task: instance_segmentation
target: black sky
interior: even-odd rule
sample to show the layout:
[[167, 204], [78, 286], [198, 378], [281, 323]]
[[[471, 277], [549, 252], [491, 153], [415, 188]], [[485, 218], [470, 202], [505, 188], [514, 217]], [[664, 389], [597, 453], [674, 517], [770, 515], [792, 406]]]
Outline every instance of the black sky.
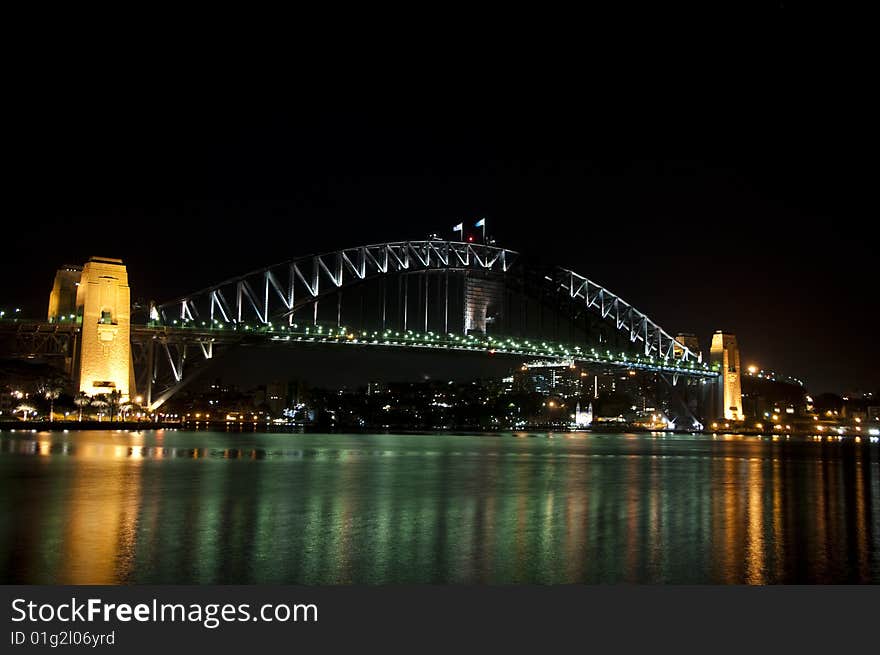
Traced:
[[620, 294], [672, 332], [695, 332], [705, 342], [716, 328], [736, 332], [746, 361], [805, 378], [812, 392], [880, 388], [876, 347], [878, 215], [873, 185], [876, 170], [866, 111], [840, 96], [790, 95], [784, 86], [765, 86], [675, 99], [633, 89], [608, 95], [596, 92], [562, 105], [521, 98], [516, 103], [423, 102], [379, 108], [373, 100], [356, 95], [329, 108], [312, 106], [308, 95], [256, 102], [130, 97], [92, 99], [76, 95], [22, 100], [5, 126], [11, 202], [4, 231], [0, 307], [22, 306], [28, 314], [43, 315], [55, 268], [64, 263], [81, 263], [92, 254], [120, 257], [128, 264], [133, 298], [165, 300], [247, 270], [298, 255], [387, 240], [419, 239], [434, 231], [449, 235], [452, 224], [485, 215], [499, 243], [542, 260], [571, 267]]

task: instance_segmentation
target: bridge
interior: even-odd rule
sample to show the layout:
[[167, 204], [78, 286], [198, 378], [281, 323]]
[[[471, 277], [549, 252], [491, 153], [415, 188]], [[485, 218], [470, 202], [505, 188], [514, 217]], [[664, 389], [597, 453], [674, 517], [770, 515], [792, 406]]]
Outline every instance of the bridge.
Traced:
[[656, 373], [673, 388], [683, 382], [717, 382], [723, 363], [711, 364], [628, 302], [593, 280], [567, 268], [530, 264], [516, 251], [488, 244], [432, 239], [375, 244], [304, 256], [255, 270], [164, 302], [154, 303], [142, 312], [130, 305], [126, 270], [121, 261], [95, 257], [83, 267], [67, 267], [57, 273], [47, 321], [0, 320], [0, 336], [18, 356], [55, 358], [85, 392], [94, 393], [115, 389], [127, 396], [141, 395], [153, 411], [202, 374], [223, 354], [242, 347], [302, 347], [308, 344], [344, 348], [391, 348], [469, 353], [484, 356], [551, 359]]

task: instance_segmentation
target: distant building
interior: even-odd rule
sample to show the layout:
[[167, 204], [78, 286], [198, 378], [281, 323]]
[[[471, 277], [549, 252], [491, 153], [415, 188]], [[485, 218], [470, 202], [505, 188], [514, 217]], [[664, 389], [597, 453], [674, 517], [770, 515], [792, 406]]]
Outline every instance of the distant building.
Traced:
[[565, 397], [578, 395], [581, 391], [582, 383], [582, 378], [579, 370], [572, 361], [545, 360], [547, 361], [534, 361], [523, 364], [520, 369], [514, 372], [512, 388], [518, 391], [530, 393], [538, 393], [544, 395], [556, 394]]
[[268, 384], [266, 388], [266, 397], [265, 401], [272, 415], [277, 417], [281, 415], [283, 410], [287, 405], [287, 384], [277, 381]]
[[592, 424], [593, 416], [592, 403], [588, 404], [586, 411], [582, 411], [579, 401], [576, 406], [575, 417], [575, 423], [577, 427], [583, 428], [588, 427]]
[[598, 373], [593, 375], [588, 379], [589, 389], [593, 398], [598, 398], [601, 396], [612, 394], [616, 392], [616, 376], [610, 373]]

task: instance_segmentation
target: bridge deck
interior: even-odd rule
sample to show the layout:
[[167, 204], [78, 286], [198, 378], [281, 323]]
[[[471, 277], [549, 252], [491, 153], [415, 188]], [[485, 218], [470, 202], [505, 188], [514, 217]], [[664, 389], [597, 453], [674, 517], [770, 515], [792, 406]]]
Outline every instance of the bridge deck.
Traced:
[[427, 333], [411, 331], [359, 331], [344, 327], [327, 328], [320, 326], [231, 325], [218, 322], [214, 328], [194, 322], [188, 325], [132, 327], [132, 334], [161, 334], [199, 340], [209, 340], [216, 343], [231, 343], [245, 340], [295, 344], [300, 343], [387, 347], [473, 352], [532, 358], [547, 358], [606, 365], [641, 370], [662, 372], [700, 378], [715, 378], [718, 374], [718, 366], [673, 358], [665, 359], [624, 352], [601, 351], [590, 347], [546, 341], [496, 335], [470, 335]]

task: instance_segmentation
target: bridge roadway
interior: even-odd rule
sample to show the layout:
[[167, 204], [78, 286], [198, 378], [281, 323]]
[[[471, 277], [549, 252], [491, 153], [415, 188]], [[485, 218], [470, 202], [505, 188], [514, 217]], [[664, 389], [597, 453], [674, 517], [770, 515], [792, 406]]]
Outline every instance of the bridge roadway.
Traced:
[[[589, 347], [550, 341], [492, 335], [470, 335], [425, 333], [409, 330], [359, 331], [344, 327], [331, 327], [295, 324], [290, 326], [239, 323], [231, 325], [216, 321], [213, 326], [200, 322], [182, 320], [170, 326], [156, 325], [131, 325], [131, 341], [141, 345], [150, 340], [157, 340], [161, 343], [186, 343], [201, 347], [206, 359], [213, 358], [213, 345], [247, 344], [318, 344], [474, 352], [496, 355], [551, 359], [596, 364], [699, 378], [713, 379], [718, 376], [718, 366], [694, 361], [683, 361], [677, 358], [663, 359], [637, 353], [604, 351]], [[0, 321], [0, 333], [15, 333], [29, 352], [14, 353], [20, 355], [62, 355], [59, 344], [78, 332], [79, 327], [73, 323], [26, 320]]]
[[132, 326], [133, 339], [138, 334], [157, 336], [188, 337], [194, 341], [208, 340], [212, 343], [239, 342], [283, 344], [322, 344], [471, 352], [481, 352], [486, 354], [563, 360], [674, 374], [690, 377], [713, 379], [718, 376], [718, 366], [673, 358], [666, 360], [634, 353], [603, 351], [588, 347], [549, 341], [494, 335], [474, 335], [444, 334], [408, 330], [360, 331], [343, 326], [335, 327], [291, 325], [236, 324], [232, 327], [217, 320], [212, 328], [206, 322], [182, 321], [175, 326]]

